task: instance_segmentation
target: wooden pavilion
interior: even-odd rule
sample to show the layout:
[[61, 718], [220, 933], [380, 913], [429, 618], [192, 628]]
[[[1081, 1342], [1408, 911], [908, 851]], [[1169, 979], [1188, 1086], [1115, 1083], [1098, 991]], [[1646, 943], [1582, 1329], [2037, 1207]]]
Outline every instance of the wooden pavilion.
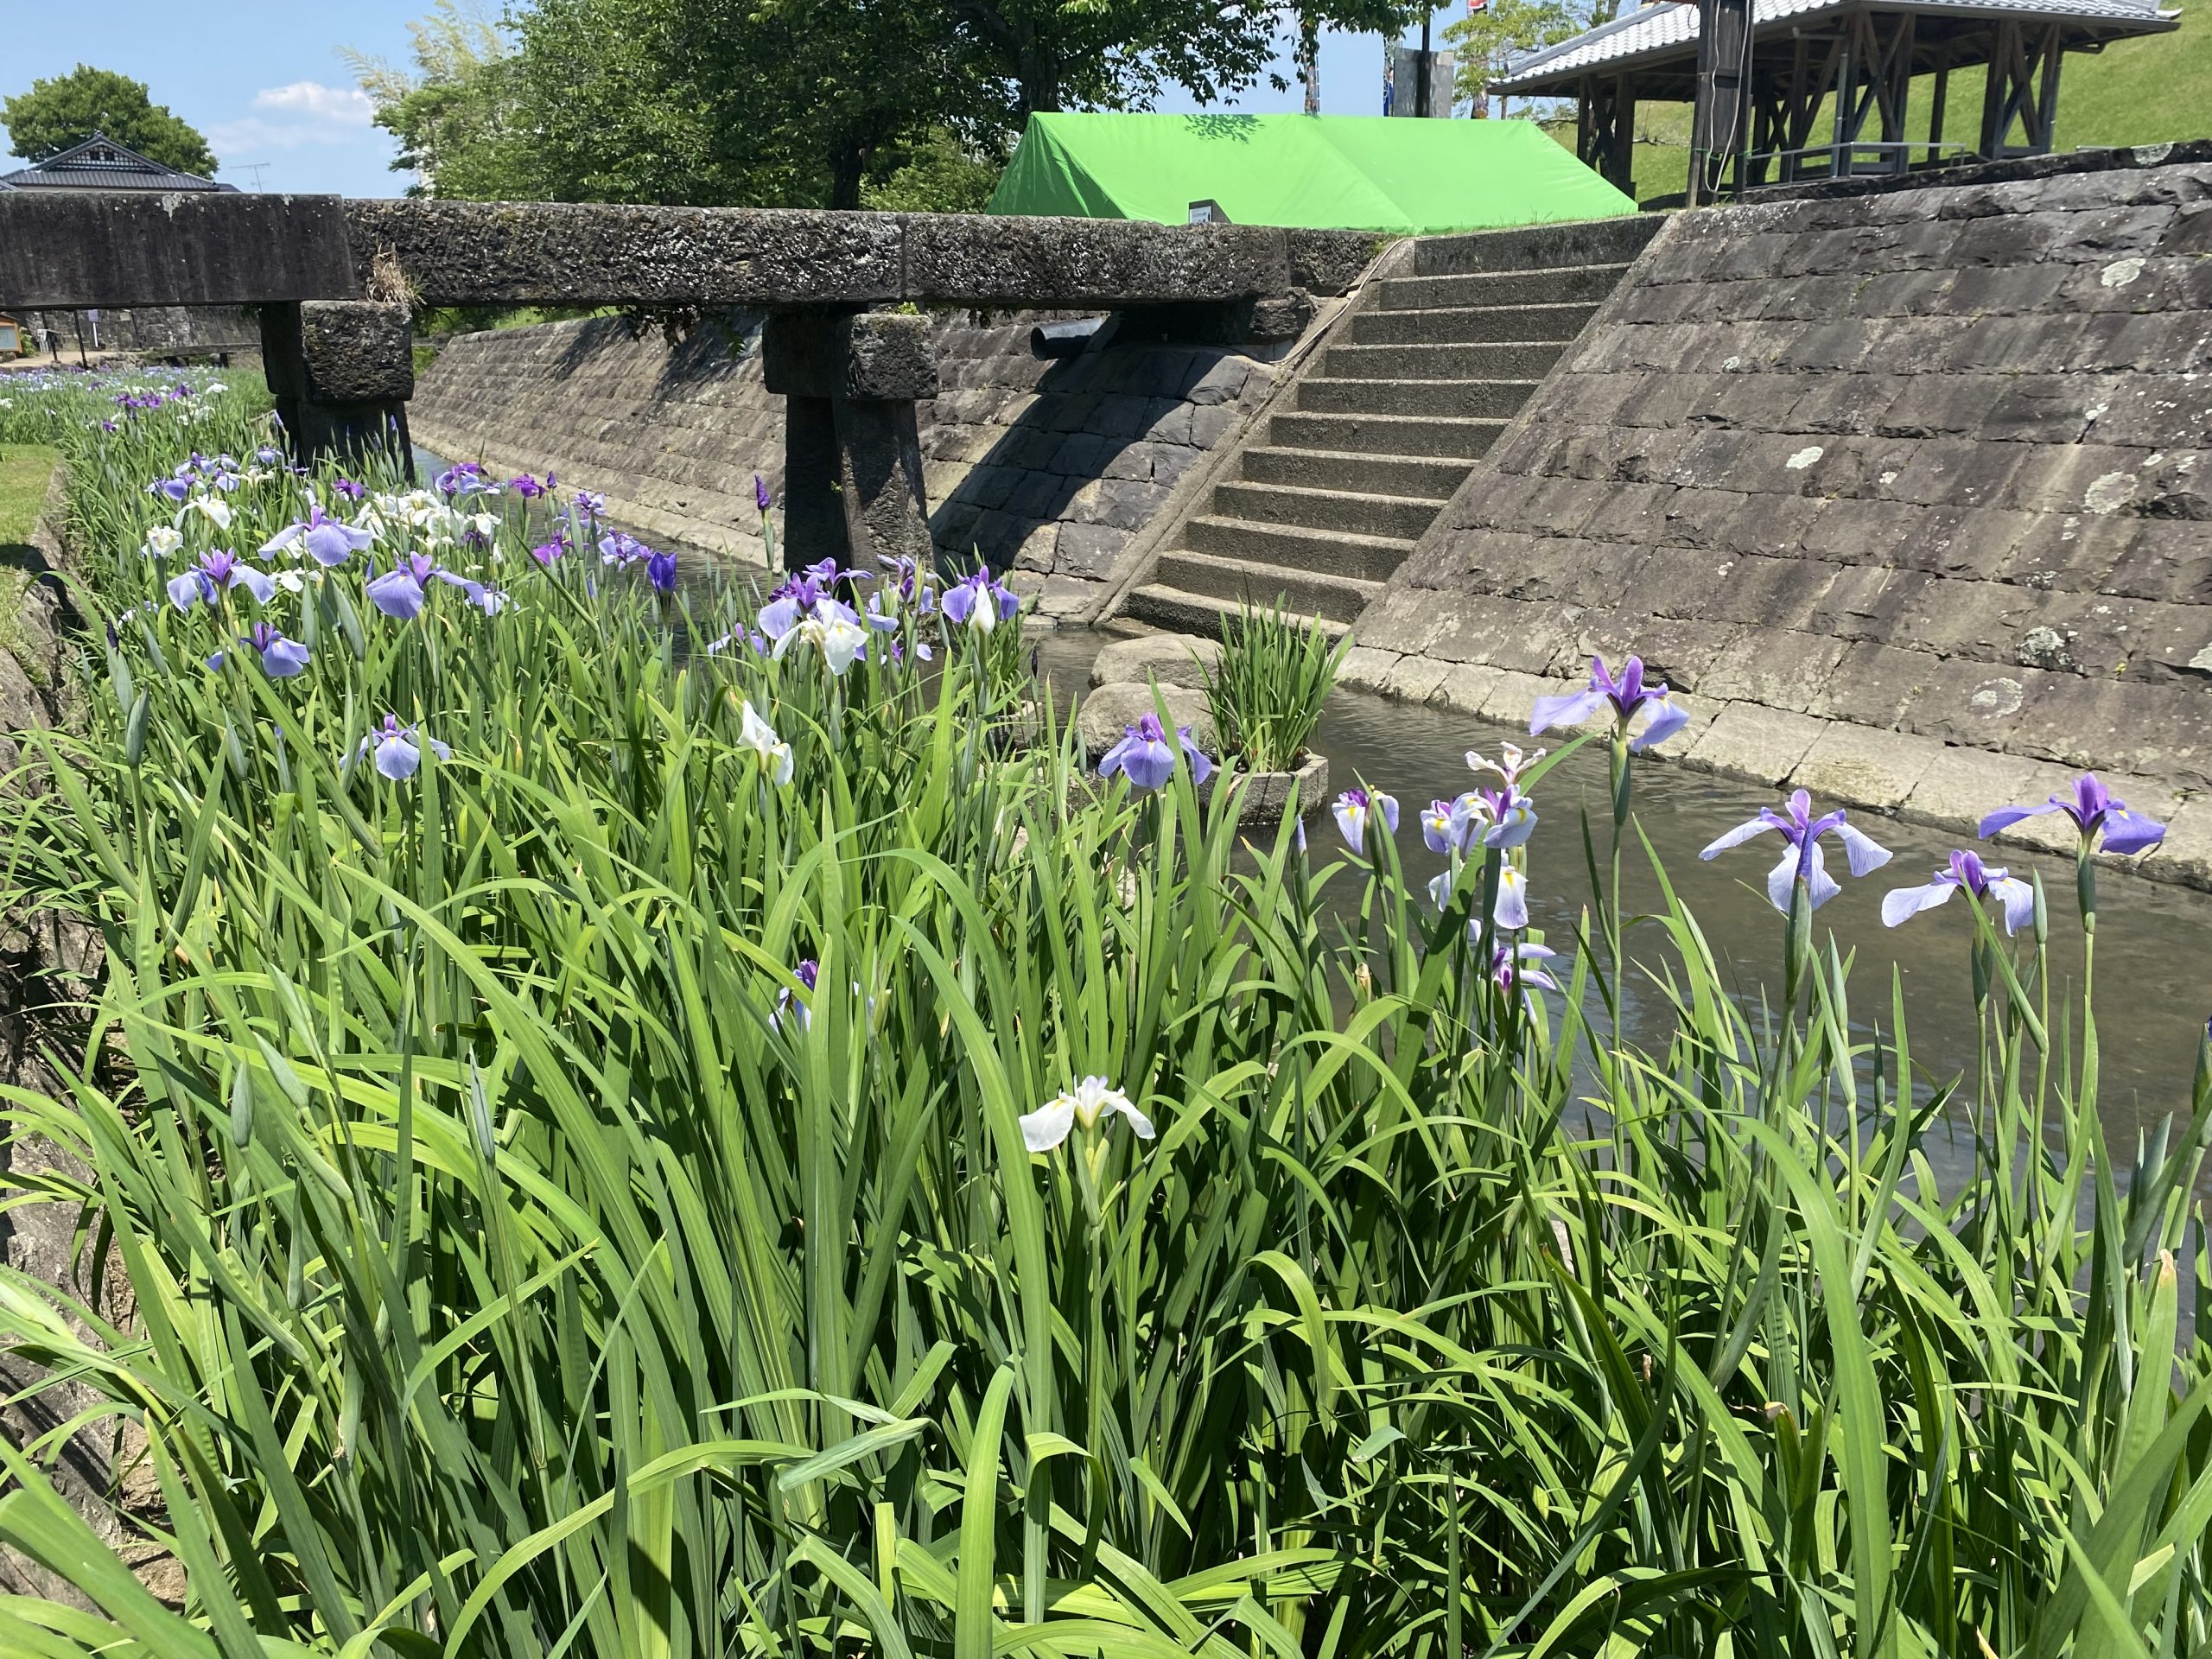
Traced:
[[[2179, 15], [2152, 0], [1751, 0], [1646, 4], [1577, 37], [1513, 59], [1491, 85], [1497, 95], [1573, 98], [1580, 103], [1578, 155], [1618, 188], [1630, 191], [1634, 114], [1639, 100], [1694, 104], [1692, 200], [1780, 184], [2045, 154], [2053, 149], [2061, 67], [2066, 52], [2096, 52], [2112, 40], [2175, 29]], [[1969, 134], [1946, 102], [1953, 72], [1988, 65], [1978, 125]], [[1907, 139], [1906, 105], [1915, 79], [1929, 81], [1929, 137]]]

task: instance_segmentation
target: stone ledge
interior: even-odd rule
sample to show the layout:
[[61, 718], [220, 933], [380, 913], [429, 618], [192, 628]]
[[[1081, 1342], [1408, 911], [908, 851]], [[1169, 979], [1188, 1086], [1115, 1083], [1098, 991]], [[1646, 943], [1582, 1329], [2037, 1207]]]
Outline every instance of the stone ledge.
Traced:
[[[1870, 809], [1910, 822], [1973, 837], [1982, 816], [2005, 804], [2038, 803], [2069, 785], [2077, 772], [2044, 762], [1743, 702], [1686, 698], [1694, 721], [1689, 731], [1645, 756], [1772, 787], [1806, 788], [1821, 802]], [[1354, 647], [1339, 683], [1389, 696], [1393, 683], [1414, 689], [1430, 683], [1430, 668], [1441, 669], [1427, 703], [1524, 730], [1535, 698], [1578, 690], [1586, 683]], [[2113, 792], [2170, 825], [2165, 842], [2147, 857], [2098, 859], [2100, 865], [2165, 882], [2212, 892], [2212, 798], [2178, 799], [2170, 786], [2140, 776], [2103, 773]], [[2067, 855], [2075, 845], [2070, 823], [2055, 816], [2031, 819], [1994, 838], [1993, 844]]]

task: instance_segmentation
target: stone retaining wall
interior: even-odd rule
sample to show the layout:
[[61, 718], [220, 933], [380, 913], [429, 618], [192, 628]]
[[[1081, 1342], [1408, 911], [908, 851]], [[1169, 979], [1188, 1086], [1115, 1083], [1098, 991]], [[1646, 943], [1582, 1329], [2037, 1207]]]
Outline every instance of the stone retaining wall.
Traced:
[[2130, 775], [2123, 793], [2177, 828], [2155, 872], [2212, 886], [2212, 165], [2196, 163], [1688, 213], [1668, 226], [1360, 623], [1356, 676], [1386, 690], [1519, 719], [1534, 696], [1586, 671], [1588, 656], [1640, 651], [1656, 672], [1690, 692], [1698, 727], [1670, 747], [1698, 763], [1953, 824], [2007, 799], [2038, 799], [2071, 767]]
[[[983, 556], [1057, 616], [1084, 610], [1116, 573], [1119, 556], [1202, 456], [1268, 395], [1286, 345], [1249, 351], [1168, 343], [1108, 345], [1058, 361], [1033, 357], [1028, 338], [1039, 316], [950, 313], [936, 323], [942, 392], [918, 408], [935, 541], [948, 557]], [[781, 496], [782, 401], [762, 386], [757, 316], [741, 315], [671, 346], [658, 332], [634, 338], [625, 321], [609, 318], [474, 334], [449, 341], [419, 383], [409, 412], [416, 441], [452, 459], [480, 459], [505, 470], [556, 468], [566, 481], [604, 492], [613, 514], [645, 530], [756, 562], [763, 557], [752, 492], [756, 472]]]

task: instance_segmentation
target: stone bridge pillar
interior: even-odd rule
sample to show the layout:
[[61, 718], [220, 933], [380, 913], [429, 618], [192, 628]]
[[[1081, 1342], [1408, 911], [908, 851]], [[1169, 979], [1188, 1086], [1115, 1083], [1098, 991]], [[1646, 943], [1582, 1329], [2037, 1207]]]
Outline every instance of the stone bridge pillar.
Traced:
[[929, 321], [924, 315], [888, 313], [842, 314], [811, 309], [773, 312], [763, 329], [763, 364], [766, 389], [785, 398], [785, 560], [793, 570], [828, 556], [848, 565], [874, 569], [876, 556], [908, 556], [925, 563], [933, 557], [915, 404], [938, 394], [938, 380]]
[[410, 314], [406, 305], [342, 300], [265, 303], [260, 308], [265, 376], [296, 461], [304, 465], [326, 456], [357, 456], [376, 448], [394, 451], [410, 480], [414, 471], [405, 405], [414, 388]]

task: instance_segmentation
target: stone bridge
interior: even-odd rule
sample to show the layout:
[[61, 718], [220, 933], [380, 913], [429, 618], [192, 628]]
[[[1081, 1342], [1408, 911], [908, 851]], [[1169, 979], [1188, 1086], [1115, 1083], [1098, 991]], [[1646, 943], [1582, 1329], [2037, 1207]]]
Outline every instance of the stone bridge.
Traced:
[[1222, 226], [1174, 227], [1133, 221], [560, 204], [492, 204], [249, 194], [138, 195], [23, 192], [0, 197], [0, 303], [31, 308], [251, 305], [259, 308], [268, 383], [296, 446], [304, 455], [388, 443], [407, 455], [405, 407], [413, 389], [410, 312], [414, 305], [545, 304], [632, 306], [691, 312], [742, 306], [769, 310], [763, 351], [769, 390], [786, 397], [785, 556], [791, 563], [878, 552], [927, 556], [931, 548], [914, 405], [938, 391], [924, 305], [1147, 311], [1166, 330], [1217, 340], [1291, 338], [1312, 314], [1313, 295], [1342, 293], [1370, 260], [1375, 242], [1365, 233]]

